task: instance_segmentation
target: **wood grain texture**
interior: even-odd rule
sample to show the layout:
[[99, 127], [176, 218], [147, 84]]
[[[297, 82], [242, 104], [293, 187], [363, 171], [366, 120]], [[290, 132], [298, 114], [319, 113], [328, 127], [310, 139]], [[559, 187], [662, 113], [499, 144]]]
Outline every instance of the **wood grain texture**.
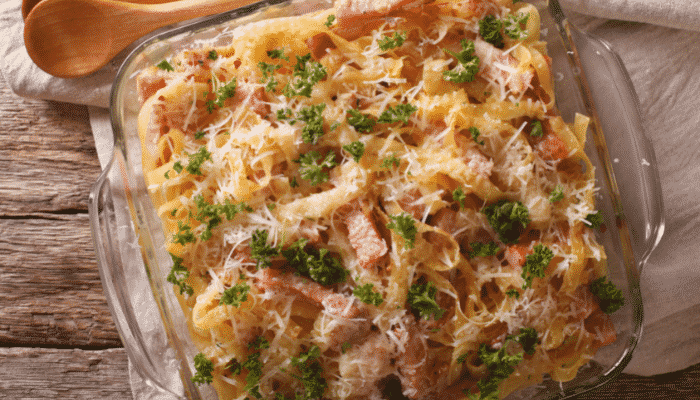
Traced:
[[95, 351], [22, 348], [0, 348], [0, 399], [121, 399], [132, 399], [128, 373], [126, 352], [122, 349], [111, 349]]
[[90, 127], [86, 107], [64, 103], [24, 99], [11, 92], [0, 76], [0, 172], [0, 215], [22, 215], [33, 212], [60, 212], [66, 210], [87, 210], [87, 193], [101, 172]]
[[31, 218], [0, 218], [0, 344], [21, 345], [91, 347], [115, 347], [121, 344], [103, 293], [90, 234], [88, 214], [83, 213], [68, 215], [38, 214]]

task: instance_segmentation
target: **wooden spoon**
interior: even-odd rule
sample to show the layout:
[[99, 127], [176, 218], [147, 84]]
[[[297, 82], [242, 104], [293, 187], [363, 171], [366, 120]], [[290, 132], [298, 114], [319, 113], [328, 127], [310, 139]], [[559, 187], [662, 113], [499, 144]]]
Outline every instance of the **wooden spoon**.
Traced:
[[[23, 0], [21, 10], [23, 20], [27, 20], [26, 19], [30, 12], [41, 0]], [[119, 0], [125, 2], [145, 4], [156, 4], [174, 1], [175, 0]]]
[[25, 22], [24, 33], [25, 46], [29, 55], [39, 68], [54, 76], [68, 78], [85, 76], [97, 70], [106, 64], [118, 53], [137, 39], [161, 27], [189, 19], [223, 12], [253, 3], [256, 0], [184, 0], [161, 4], [137, 4], [108, 0], [43, 0], [30, 12]]

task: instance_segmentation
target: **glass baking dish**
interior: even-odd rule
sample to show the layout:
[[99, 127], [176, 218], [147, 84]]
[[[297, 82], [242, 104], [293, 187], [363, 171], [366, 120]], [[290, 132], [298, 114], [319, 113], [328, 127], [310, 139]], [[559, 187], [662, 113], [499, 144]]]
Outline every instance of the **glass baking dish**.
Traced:
[[[114, 84], [111, 100], [111, 115], [115, 146], [112, 158], [92, 190], [89, 202], [90, 220], [102, 283], [111, 311], [132, 365], [145, 382], [158, 390], [189, 399], [217, 398], [212, 388], [192, 384], [193, 356], [198, 352], [190, 340], [181, 309], [166, 278], [173, 262], [164, 248], [165, 240], [160, 221], [149, 197], [141, 167], [141, 148], [137, 127], [139, 105], [135, 79], [139, 71], [182, 49], [201, 43], [223, 44], [230, 40], [230, 32], [236, 26], [268, 18], [301, 14], [329, 7], [329, 2], [321, 0], [301, 1], [268, 0], [218, 15], [189, 22], [146, 39], [125, 60]], [[567, 398], [607, 383], [621, 372], [630, 360], [642, 332], [643, 307], [638, 278], [643, 266], [663, 234], [664, 221], [659, 179], [653, 149], [645, 136], [638, 109], [638, 102], [628, 76], [619, 58], [607, 44], [579, 30], [567, 21], [557, 1], [531, 1], [540, 10], [543, 40], [548, 41], [548, 54], [553, 60], [557, 106], [565, 121], [572, 121], [576, 112], [592, 117], [585, 149], [595, 168], [599, 188], [596, 207], [604, 213], [607, 231], [600, 233], [600, 240], [607, 250], [609, 261], [609, 278], [622, 290], [627, 300], [623, 308], [611, 316], [619, 335], [614, 343], [599, 350], [593, 360], [581, 369], [573, 381], [561, 383], [546, 378], [542, 383], [509, 395], [509, 399]]]

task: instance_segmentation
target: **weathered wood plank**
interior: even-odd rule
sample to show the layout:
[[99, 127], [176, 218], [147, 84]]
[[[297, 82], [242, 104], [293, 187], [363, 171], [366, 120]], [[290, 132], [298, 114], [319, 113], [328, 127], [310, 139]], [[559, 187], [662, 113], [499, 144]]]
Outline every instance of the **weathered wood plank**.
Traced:
[[103, 293], [90, 234], [89, 223], [87, 213], [68, 215], [38, 214], [35, 218], [0, 218], [0, 345], [100, 347], [121, 346], [120, 341]]
[[[91, 351], [73, 349], [67, 350], [32, 348], [0, 348], [0, 398], [15, 399], [128, 399], [132, 397], [129, 382], [126, 353], [124, 349], [114, 349]], [[576, 399], [617, 400], [677, 399], [690, 400], [700, 400], [700, 366], [693, 366], [685, 370], [653, 377], [642, 377], [624, 374], [605, 387], [580, 396]]]
[[100, 168], [91, 131], [86, 107], [63, 103], [26, 99], [12, 93], [0, 76], [0, 146], [0, 198], [0, 215], [19, 215], [35, 212], [49, 212], [65, 210], [86, 210], [89, 190], [99, 174]]
[[113, 349], [93, 351], [26, 348], [0, 348], [0, 399], [132, 399], [128, 373], [126, 352], [122, 349]]

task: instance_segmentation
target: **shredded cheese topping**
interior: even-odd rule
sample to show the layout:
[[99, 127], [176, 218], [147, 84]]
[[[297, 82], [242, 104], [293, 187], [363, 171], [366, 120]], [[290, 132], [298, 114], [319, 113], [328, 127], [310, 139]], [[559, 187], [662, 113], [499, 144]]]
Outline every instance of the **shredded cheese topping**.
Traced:
[[[414, 399], [429, 398], [436, 393], [475, 394], [489, 374], [478, 354], [481, 345], [497, 350], [524, 327], [536, 329], [538, 345], [499, 386], [501, 396], [540, 381], [544, 373], [565, 382], [616, 334], [588, 292], [587, 283], [605, 272], [605, 252], [585, 218], [595, 211], [593, 168], [583, 150], [587, 121], [582, 115], [568, 125], [556, 113], [549, 60], [539, 36], [537, 9], [528, 3], [507, 0], [385, 1], [380, 6], [347, 0], [332, 9], [298, 17], [275, 19], [235, 30], [231, 45], [214, 48], [204, 45], [179, 53], [169, 60], [175, 71], [163, 71], [155, 66], [140, 73], [138, 90], [142, 103], [139, 124], [147, 184], [164, 226], [175, 265], [171, 276], [200, 352], [214, 364], [213, 383], [222, 399], [311, 394], [295, 357], [317, 348], [321, 353], [305, 366], [321, 366], [323, 398], [383, 398], [389, 381], [399, 380], [404, 396]], [[506, 38], [502, 50], [481, 39], [478, 21], [488, 14], [503, 19], [514, 13], [529, 14], [518, 39]], [[513, 241], [505, 240], [485, 211], [486, 206], [519, 201], [529, 216]], [[445, 79], [449, 70], [459, 71], [461, 40], [473, 41], [479, 68], [472, 80], [456, 82]], [[528, 286], [523, 270], [538, 243], [554, 254]], [[353, 294], [356, 287], [368, 285], [382, 300], [371, 304]], [[496, 254], [469, 257], [475, 243], [496, 243]], [[245, 285], [235, 306], [222, 301], [225, 290]], [[261, 336], [270, 346], [256, 351], [249, 344]], [[262, 367], [258, 374], [249, 362], [258, 352]], [[541, 137], [530, 135], [536, 120], [544, 127]], [[549, 199], [556, 189], [564, 193], [560, 200]]]

